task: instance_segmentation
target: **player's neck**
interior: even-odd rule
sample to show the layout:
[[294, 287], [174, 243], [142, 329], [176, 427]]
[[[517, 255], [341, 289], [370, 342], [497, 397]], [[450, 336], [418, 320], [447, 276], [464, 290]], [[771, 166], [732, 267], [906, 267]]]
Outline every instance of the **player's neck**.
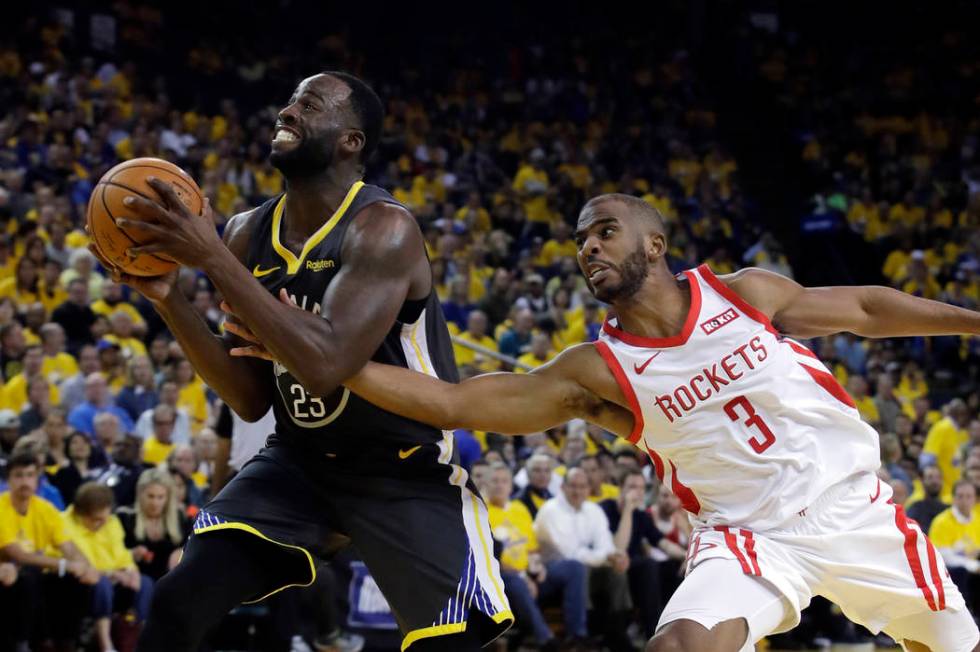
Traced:
[[287, 193], [285, 210], [287, 229], [292, 232], [309, 234], [319, 228], [339, 207], [353, 184], [361, 178], [360, 170], [346, 167], [330, 167], [320, 175], [287, 180]]
[[615, 303], [615, 313], [621, 329], [636, 336], [651, 338], [666, 338], [680, 334], [686, 321], [691, 306], [691, 294], [688, 282], [680, 283], [665, 265], [655, 267], [647, 278], [640, 290], [628, 300]]

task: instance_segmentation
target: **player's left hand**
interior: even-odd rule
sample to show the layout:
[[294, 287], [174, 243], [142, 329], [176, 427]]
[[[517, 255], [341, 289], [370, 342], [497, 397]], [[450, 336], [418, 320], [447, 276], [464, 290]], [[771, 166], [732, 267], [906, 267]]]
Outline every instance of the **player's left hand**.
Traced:
[[142, 216], [143, 220], [120, 218], [115, 222], [118, 226], [131, 230], [139, 231], [152, 238], [147, 243], [130, 248], [127, 253], [132, 256], [148, 253], [165, 253], [183, 265], [203, 270], [207, 262], [214, 258], [214, 253], [224, 246], [215, 228], [210, 202], [205, 198], [202, 216], [193, 215], [176, 194], [170, 184], [150, 176], [146, 182], [160, 195], [160, 202], [133, 194], [124, 198], [123, 202], [125, 206]]
[[[222, 301], [220, 305], [221, 310], [228, 316], [224, 324], [225, 330], [250, 343], [249, 345], [231, 348], [229, 354], [234, 357], [253, 357], [270, 361], [275, 361], [275, 359], [258, 338], [241, 320], [230, 305], [226, 301]], [[291, 308], [300, 309], [291, 298], [286, 289], [282, 287], [278, 296], [280, 301]]]

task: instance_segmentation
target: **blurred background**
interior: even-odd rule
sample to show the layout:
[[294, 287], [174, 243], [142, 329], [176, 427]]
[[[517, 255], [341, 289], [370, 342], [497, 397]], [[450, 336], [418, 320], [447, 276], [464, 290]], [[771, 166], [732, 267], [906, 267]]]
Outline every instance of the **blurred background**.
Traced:
[[[160, 156], [187, 169], [211, 200], [220, 231], [228, 218], [284, 191], [282, 179], [266, 160], [275, 117], [300, 79], [323, 70], [346, 70], [370, 82], [386, 104], [385, 136], [366, 176], [412, 209], [423, 231], [462, 375], [538, 367], [571, 344], [595, 339], [605, 314], [578, 273], [570, 230], [585, 199], [605, 191], [634, 194], [660, 209], [669, 224], [670, 267], [677, 272], [705, 262], [718, 274], [760, 265], [808, 285], [880, 284], [975, 310], [980, 299], [980, 5], [972, 2], [870, 4], [667, 0], [637, 11], [588, 3], [362, 6], [279, 0], [150, 3], [120, 2], [33, 3], [5, 6], [0, 45], [0, 463], [27, 451], [39, 461], [32, 490], [62, 513], [55, 524], [97, 563], [101, 578], [90, 585], [6, 563], [2, 546], [15, 542], [36, 551], [57, 544], [20, 522], [0, 493], [0, 623], [3, 650], [132, 649], [153, 584], [176, 560], [195, 513], [261, 445], [272, 423], [244, 424], [201, 382], [157, 315], [137, 294], [111, 282], [86, 249], [83, 215], [92, 187], [110, 166], [133, 157]], [[457, 432], [462, 460], [490, 505], [494, 538], [519, 620], [498, 649], [641, 649], [680, 578], [690, 527], [674, 496], [657, 482], [645, 454], [595, 427], [576, 423], [517, 439], [486, 432]], [[808, 343], [830, 367], [881, 436], [882, 476], [936, 543], [973, 610], [978, 589], [980, 449], [979, 341], [968, 336], [869, 341], [846, 334]], [[210, 650], [396, 650], [400, 640], [388, 607], [355, 550], [322, 567], [318, 584], [233, 613], [211, 637]], [[570, 599], [561, 583], [530, 580], [541, 560], [533, 518], [571, 465], [582, 466], [628, 564], [619, 581]], [[891, 646], [845, 620], [834, 605], [817, 599], [796, 630], [762, 643], [772, 649]], [[180, 286], [216, 333], [221, 329], [220, 299], [203, 275], [183, 269]], [[639, 526], [623, 532], [621, 515], [640, 511]], [[565, 643], [585, 621], [586, 639]]]

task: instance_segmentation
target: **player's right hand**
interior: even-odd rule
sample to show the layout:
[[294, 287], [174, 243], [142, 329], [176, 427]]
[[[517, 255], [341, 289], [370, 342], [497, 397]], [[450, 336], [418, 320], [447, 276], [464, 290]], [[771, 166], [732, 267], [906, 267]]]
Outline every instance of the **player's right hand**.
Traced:
[[[111, 262], [106, 259], [94, 243], [90, 243], [87, 248], [107, 271], [114, 282], [126, 284], [134, 289], [152, 302], [158, 303], [162, 302], [168, 297], [175, 286], [178, 277], [179, 267], [160, 276], [152, 277], [141, 277], [127, 274]], [[89, 226], [85, 225], [86, 233]]]

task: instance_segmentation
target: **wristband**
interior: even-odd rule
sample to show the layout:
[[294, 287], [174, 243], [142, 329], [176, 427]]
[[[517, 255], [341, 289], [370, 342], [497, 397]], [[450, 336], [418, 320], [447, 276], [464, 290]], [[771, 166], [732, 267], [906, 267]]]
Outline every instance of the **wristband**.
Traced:
[[67, 568], [67, 559], [61, 557], [58, 562], [58, 577], [61, 578], [65, 576]]

